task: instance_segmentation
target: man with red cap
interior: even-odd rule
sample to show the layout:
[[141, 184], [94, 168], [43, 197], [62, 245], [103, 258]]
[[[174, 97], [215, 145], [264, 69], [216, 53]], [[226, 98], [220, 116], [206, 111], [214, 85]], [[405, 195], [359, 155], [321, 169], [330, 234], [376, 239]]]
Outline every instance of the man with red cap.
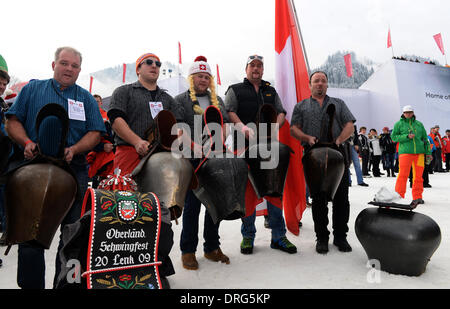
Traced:
[[146, 130], [153, 124], [153, 121], [159, 111], [163, 110], [168, 110], [172, 112], [177, 120], [181, 119], [180, 112], [180, 107], [172, 97], [164, 90], [158, 87], [157, 82], [160, 72], [161, 63], [159, 57], [152, 53], [146, 53], [139, 57], [136, 62], [136, 72], [138, 79], [135, 83], [124, 85], [117, 88], [112, 94], [110, 107], [108, 114], [112, 127], [116, 134], [115, 141], [117, 145], [114, 162], [114, 169], [119, 168], [122, 176], [131, 173], [140, 161], [149, 151], [149, 143], [145, 134]]

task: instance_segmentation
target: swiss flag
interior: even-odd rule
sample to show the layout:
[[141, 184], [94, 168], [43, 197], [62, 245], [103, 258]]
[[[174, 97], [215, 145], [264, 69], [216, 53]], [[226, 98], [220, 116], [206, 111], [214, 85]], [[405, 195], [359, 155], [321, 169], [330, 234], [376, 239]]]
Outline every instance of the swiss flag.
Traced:
[[[305, 181], [301, 159], [302, 159], [303, 149], [299, 141], [294, 138], [290, 135], [290, 122], [293, 110], [296, 104], [311, 95], [309, 84], [308, 70], [303, 49], [299, 30], [297, 26], [292, 2], [289, 0], [275, 0], [275, 50], [276, 54], [275, 85], [284, 107], [287, 112], [286, 121], [280, 129], [279, 136], [280, 142], [289, 146], [294, 152], [290, 158], [290, 162], [286, 179], [282, 203], [287, 229], [295, 235], [299, 235], [299, 224], [306, 206], [305, 185]], [[281, 202], [273, 199], [267, 199], [274, 204], [281, 207]]]

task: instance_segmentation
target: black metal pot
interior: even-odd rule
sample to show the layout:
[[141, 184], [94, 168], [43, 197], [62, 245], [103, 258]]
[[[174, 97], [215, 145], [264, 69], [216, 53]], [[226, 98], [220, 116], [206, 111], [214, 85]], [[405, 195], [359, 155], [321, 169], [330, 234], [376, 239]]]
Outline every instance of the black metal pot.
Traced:
[[440, 244], [441, 238], [441, 232], [439, 227], [435, 221], [428, 216], [415, 212], [389, 208], [366, 208], [358, 216], [355, 222], [355, 231], [358, 238], [368, 256], [369, 260], [374, 259], [379, 260], [381, 269], [389, 273], [411, 276], [420, 276], [425, 270], [429, 260]]

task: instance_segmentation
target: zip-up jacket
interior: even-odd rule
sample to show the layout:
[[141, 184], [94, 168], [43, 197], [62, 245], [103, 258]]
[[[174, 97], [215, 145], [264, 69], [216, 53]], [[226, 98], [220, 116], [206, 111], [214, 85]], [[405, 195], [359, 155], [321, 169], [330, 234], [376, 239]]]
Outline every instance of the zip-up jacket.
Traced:
[[[425, 128], [421, 122], [416, 120], [415, 116], [409, 119], [407, 119], [402, 115], [400, 120], [395, 123], [394, 128], [391, 135], [392, 140], [399, 143], [399, 147], [398, 154], [424, 154], [431, 155], [430, 145]], [[411, 139], [407, 136], [412, 132], [415, 136]]]

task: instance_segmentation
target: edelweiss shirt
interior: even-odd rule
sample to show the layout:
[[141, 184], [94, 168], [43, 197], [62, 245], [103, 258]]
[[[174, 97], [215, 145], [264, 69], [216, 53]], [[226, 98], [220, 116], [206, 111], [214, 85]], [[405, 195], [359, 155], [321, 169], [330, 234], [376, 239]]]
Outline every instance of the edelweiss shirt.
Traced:
[[[351, 122], [349, 121], [356, 122], [355, 118], [344, 102], [340, 99], [326, 96], [321, 108], [320, 105], [315, 99], [311, 98], [303, 100], [295, 106], [291, 120], [291, 125], [297, 125], [304, 133], [315, 137], [322, 141], [326, 141], [328, 129], [329, 118], [326, 111], [329, 104], [335, 104], [336, 110], [332, 129], [333, 139], [336, 139], [341, 133], [346, 123]], [[322, 131], [322, 124], [324, 124], [324, 128]], [[304, 142], [301, 144], [305, 145], [308, 144]]]

